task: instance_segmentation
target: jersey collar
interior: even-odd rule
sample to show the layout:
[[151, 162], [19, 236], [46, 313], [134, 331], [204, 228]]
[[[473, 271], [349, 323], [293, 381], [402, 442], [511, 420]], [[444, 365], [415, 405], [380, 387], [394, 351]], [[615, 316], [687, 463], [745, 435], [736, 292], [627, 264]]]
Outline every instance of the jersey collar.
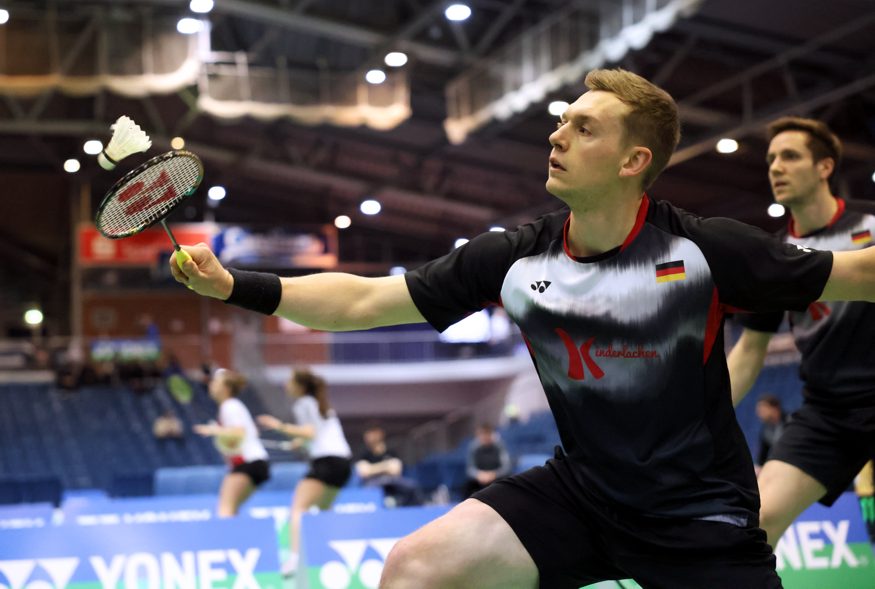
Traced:
[[595, 256], [583, 257], [576, 257], [571, 252], [568, 243], [568, 233], [570, 226], [570, 212], [563, 227], [563, 250], [568, 257], [579, 262], [595, 262], [610, 257], [615, 254], [623, 251], [633, 242], [640, 232], [644, 225], [649, 207], [650, 200], [645, 192], [636, 216], [635, 224], [620, 246]]
[[795, 222], [791, 214], [788, 223], [788, 231], [789, 235], [795, 238], [800, 238], [810, 236], [826, 229], [832, 226], [840, 219], [844, 212], [846, 207], [845, 201], [841, 198], [837, 197], [833, 197], [836, 201], [837, 205], [837, 209], [835, 213], [828, 223], [824, 226], [808, 233], [805, 235], [799, 235], [796, 230]]

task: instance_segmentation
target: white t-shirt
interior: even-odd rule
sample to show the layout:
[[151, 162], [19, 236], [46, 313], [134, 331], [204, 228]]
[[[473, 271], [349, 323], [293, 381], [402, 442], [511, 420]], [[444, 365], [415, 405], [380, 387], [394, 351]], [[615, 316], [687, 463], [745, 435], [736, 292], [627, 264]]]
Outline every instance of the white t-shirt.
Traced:
[[258, 460], [267, 460], [268, 454], [260, 440], [256, 425], [250, 413], [246, 407], [239, 399], [232, 397], [222, 402], [219, 409], [219, 424], [224, 427], [242, 427], [244, 431], [244, 436], [241, 444], [232, 451], [220, 448], [225, 457], [233, 462], [235, 458], [242, 458], [242, 462], [252, 462]]
[[293, 411], [298, 425], [311, 425], [315, 427], [315, 435], [309, 445], [309, 452], [311, 459], [330, 456], [346, 458], [351, 458], [351, 450], [346, 439], [340, 422], [333, 410], [330, 410], [328, 416], [323, 418], [319, 411], [318, 401], [313, 396], [303, 396], [294, 402]]

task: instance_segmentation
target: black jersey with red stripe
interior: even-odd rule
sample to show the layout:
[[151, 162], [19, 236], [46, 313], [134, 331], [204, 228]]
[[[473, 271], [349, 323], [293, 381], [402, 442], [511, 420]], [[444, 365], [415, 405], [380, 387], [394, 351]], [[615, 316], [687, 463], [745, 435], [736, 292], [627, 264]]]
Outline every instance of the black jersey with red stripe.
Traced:
[[[856, 302], [814, 302], [806, 309], [786, 314], [797, 347], [801, 353], [800, 376], [805, 384], [805, 397], [819, 403], [847, 407], [875, 407], [875, 303]], [[871, 247], [875, 241], [875, 203], [837, 199], [838, 208], [833, 218], [827, 226], [805, 235], [796, 235], [792, 223], [777, 233], [778, 238], [788, 243], [819, 250], [848, 251]], [[780, 312], [737, 317], [743, 326], [760, 331], [777, 332], [785, 314]]]
[[614, 506], [653, 516], [704, 518], [746, 523], [759, 512], [757, 489], [750, 454], [734, 415], [723, 346], [723, 314], [729, 307], [761, 311], [791, 308], [803, 310], [821, 294], [832, 266], [832, 255], [786, 245], [765, 232], [729, 219], [703, 219], [645, 196], [634, 228], [621, 247], [591, 258], [573, 258], [566, 245], [568, 211], [551, 214], [509, 232], [483, 234], [462, 247], [405, 275], [413, 300], [424, 317], [439, 331], [489, 303], [502, 305], [524, 335], [581, 488]]

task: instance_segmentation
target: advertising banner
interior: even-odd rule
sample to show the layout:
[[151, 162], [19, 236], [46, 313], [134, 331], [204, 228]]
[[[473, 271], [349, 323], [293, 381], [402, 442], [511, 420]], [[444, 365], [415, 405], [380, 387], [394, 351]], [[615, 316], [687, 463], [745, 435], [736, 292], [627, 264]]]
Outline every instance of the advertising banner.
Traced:
[[268, 521], [245, 518], [231, 520], [137, 526], [123, 524], [116, 526], [69, 526], [3, 531], [0, 535], [0, 586], [16, 589], [152, 589], [167, 588], [190, 589], [222, 588], [233, 589], [282, 589], [272, 524]]
[[862, 518], [858, 500], [853, 493], [844, 493], [830, 509], [817, 503], [805, 511], [783, 535], [776, 549], [777, 567], [786, 589], [834, 589], [875, 588], [875, 557]]
[[0, 505], [0, 532], [13, 529], [40, 528], [52, 525], [53, 506], [50, 502], [43, 503]]
[[[79, 228], [79, 263], [88, 266], [98, 266], [102, 265], [121, 266], [131, 265], [152, 266], [165, 254], [172, 251], [173, 247], [167, 235], [161, 227], [153, 227], [135, 235], [122, 239], [109, 239], [102, 236], [93, 224], [81, 224]], [[175, 224], [169, 225], [179, 244], [210, 243], [217, 229], [214, 223], [189, 223]]]
[[296, 576], [296, 589], [377, 589], [387, 554], [399, 539], [449, 511], [450, 506], [428, 506], [390, 509], [374, 513], [352, 514], [322, 513], [304, 516], [302, 523], [302, 546], [299, 572]]
[[237, 226], [222, 226], [221, 230], [217, 233], [213, 242], [214, 252], [223, 264], [228, 265], [247, 267], [302, 269], [329, 269], [337, 266], [338, 260], [337, 236], [335, 228], [331, 226], [313, 227], [309, 229], [277, 228], [262, 230]]

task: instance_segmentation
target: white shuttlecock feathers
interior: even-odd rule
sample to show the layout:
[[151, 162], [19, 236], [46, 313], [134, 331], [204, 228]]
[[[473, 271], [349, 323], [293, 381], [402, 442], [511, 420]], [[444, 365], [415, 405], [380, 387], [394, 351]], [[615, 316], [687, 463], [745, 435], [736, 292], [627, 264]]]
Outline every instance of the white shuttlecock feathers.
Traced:
[[112, 125], [113, 135], [109, 143], [98, 156], [98, 163], [104, 170], [112, 170], [123, 159], [134, 153], [144, 152], [151, 147], [151, 141], [149, 137], [132, 119], [123, 115]]

